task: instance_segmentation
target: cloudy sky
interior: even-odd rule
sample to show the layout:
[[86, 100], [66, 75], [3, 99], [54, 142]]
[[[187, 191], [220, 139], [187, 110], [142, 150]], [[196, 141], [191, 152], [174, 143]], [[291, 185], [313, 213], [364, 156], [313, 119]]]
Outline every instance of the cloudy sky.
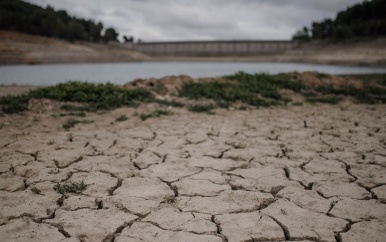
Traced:
[[69, 14], [85, 18], [89, 18], [103, 22], [105, 26], [112, 26], [120, 33], [147, 41], [182, 40], [205, 40], [224, 39], [228, 40], [243, 39], [290, 39], [294, 33], [304, 25], [309, 25], [313, 21], [318, 21], [328, 17], [335, 17], [337, 12], [346, 8], [351, 5], [362, 2], [361, 0], [27, 0], [31, 2], [42, 6], [50, 5], [56, 9], [66, 9]]

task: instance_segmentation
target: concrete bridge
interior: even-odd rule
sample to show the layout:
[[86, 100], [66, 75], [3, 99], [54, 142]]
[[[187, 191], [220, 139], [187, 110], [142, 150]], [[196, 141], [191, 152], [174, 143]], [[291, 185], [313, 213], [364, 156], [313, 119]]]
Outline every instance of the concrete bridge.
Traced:
[[126, 43], [125, 47], [153, 56], [246, 56], [270, 54], [278, 54], [294, 48], [298, 46], [298, 42], [294, 41], [268, 41], [246, 40], [240, 41], [190, 41], [168, 42], [150, 42], [130, 43]]

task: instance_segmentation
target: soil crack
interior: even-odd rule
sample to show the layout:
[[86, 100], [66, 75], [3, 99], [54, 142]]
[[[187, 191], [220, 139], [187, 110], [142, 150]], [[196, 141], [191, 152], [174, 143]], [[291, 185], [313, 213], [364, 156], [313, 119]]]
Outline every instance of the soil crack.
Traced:
[[109, 196], [113, 196], [114, 191], [120, 187], [122, 186], [122, 184], [123, 180], [119, 178], [116, 185], [115, 186], [110, 188], [109, 190], [108, 188], [108, 192]]

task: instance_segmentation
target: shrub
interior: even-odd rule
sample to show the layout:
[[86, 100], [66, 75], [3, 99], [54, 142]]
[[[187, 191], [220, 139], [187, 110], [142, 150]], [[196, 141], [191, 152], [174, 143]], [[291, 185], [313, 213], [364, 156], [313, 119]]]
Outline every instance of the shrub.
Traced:
[[69, 111], [90, 111], [94, 112], [100, 110], [109, 110], [121, 107], [122, 106], [133, 106], [140, 102], [148, 102], [154, 100], [154, 96], [147, 90], [142, 88], [127, 90], [110, 83], [104, 84], [95, 84], [86, 82], [70, 81], [71, 82], [62, 83], [54, 86], [37, 89], [31, 91], [25, 95], [0, 97], [0, 105], [4, 113], [16, 113], [28, 110], [28, 101], [32, 98], [45, 98], [62, 102], [75, 102], [83, 104], [79, 105], [66, 104], [62, 106], [62, 109]]

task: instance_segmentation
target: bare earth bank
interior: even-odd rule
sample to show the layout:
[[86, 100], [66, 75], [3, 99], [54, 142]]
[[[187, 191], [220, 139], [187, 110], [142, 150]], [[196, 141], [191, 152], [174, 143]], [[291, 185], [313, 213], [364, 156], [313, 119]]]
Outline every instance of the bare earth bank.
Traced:
[[368, 65], [375, 65], [386, 66], [386, 38], [381, 38], [370, 40], [350, 43], [318, 42], [319, 41], [301, 44], [298, 48], [278, 55], [244, 56], [212, 57], [182, 57], [170, 56], [152, 57], [147, 55], [114, 45], [83, 43], [71, 43], [55, 39], [35, 36], [12, 32], [0, 31], [0, 64], [20, 64], [65, 63], [127, 62], [136, 61], [239, 61], [262, 62], [291, 62], [308, 63], [331, 64]]

